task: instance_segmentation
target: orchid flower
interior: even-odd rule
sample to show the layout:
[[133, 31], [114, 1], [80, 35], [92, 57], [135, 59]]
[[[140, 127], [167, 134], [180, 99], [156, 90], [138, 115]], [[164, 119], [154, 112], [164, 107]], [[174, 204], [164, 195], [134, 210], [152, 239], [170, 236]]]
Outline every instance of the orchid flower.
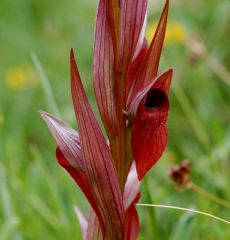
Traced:
[[40, 111], [40, 115], [45, 121], [57, 144], [56, 155], [58, 162], [71, 176], [81, 189], [91, 206], [88, 218], [77, 208], [75, 209], [80, 221], [83, 239], [88, 240], [104, 239], [117, 240], [121, 239], [130, 240], [136, 240], [139, 230], [139, 223], [138, 216], [135, 206], [140, 197], [140, 183], [145, 175], [160, 158], [167, 144], [168, 135], [167, 130], [167, 122], [169, 107], [168, 95], [172, 76], [172, 69], [169, 69], [158, 75], [158, 69], [166, 28], [169, 4], [167, 0], [154, 36], [149, 47], [144, 37], [146, 21], [147, 0], [99, 0], [96, 20], [95, 33], [93, 79], [94, 89], [99, 110], [108, 138], [108, 142], [101, 130], [86, 96], [72, 49], [70, 54], [71, 88], [72, 97], [78, 128], [78, 133], [60, 120], [45, 112]]

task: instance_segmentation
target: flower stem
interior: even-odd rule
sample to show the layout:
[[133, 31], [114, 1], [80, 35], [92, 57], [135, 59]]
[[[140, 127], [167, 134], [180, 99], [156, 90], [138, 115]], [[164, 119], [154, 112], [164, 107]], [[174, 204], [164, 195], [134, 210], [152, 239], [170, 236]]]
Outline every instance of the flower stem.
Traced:
[[192, 190], [202, 195], [212, 201], [220, 205], [229, 209], [230, 209], [230, 202], [222, 199], [212, 194], [205, 190], [206, 189], [201, 188], [197, 185], [192, 182], [190, 182], [187, 184], [187, 188]]

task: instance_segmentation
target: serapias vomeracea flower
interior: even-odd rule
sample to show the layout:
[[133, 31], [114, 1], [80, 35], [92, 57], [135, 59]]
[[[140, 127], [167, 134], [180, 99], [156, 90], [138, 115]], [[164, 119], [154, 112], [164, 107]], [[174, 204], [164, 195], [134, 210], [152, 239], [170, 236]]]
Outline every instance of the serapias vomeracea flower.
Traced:
[[48, 113], [41, 111], [40, 113], [50, 130], [57, 144], [56, 155], [59, 164], [66, 169], [81, 189], [91, 206], [88, 218], [84, 216], [80, 209], [75, 208], [79, 218], [84, 239], [88, 240], [97, 239], [114, 239], [136, 240], [139, 230], [139, 222], [135, 205], [140, 197], [140, 182], [145, 175], [160, 158], [167, 144], [168, 135], [167, 130], [167, 122], [169, 107], [168, 95], [172, 76], [172, 69], [169, 69], [158, 75], [158, 67], [166, 29], [169, 4], [167, 0], [156, 31], [149, 47], [144, 37], [146, 21], [147, 0], [100, 0], [97, 13], [95, 31], [93, 82], [96, 98], [101, 117], [106, 130], [108, 141], [104, 137], [86, 96], [72, 49], [70, 58], [71, 70], [71, 91], [76, 118], [78, 125], [78, 132]]

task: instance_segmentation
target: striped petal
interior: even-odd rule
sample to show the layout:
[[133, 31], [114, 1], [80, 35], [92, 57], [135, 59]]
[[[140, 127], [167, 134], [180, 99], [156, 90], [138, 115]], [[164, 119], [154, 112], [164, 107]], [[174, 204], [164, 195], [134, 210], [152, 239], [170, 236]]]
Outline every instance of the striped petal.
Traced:
[[120, 46], [120, 59], [119, 65], [120, 63], [119, 69], [122, 73], [126, 74], [127, 69], [135, 53], [135, 51], [137, 47], [138, 41], [142, 41], [144, 40], [139, 37], [143, 38], [143, 34], [141, 35], [144, 23], [144, 22], [146, 15], [147, 5], [147, 1], [145, 0], [121, 0], [121, 23]]
[[93, 83], [97, 102], [101, 117], [109, 138], [114, 135], [118, 134], [118, 124], [115, 93], [115, 57], [114, 50], [115, 48], [113, 43], [114, 41], [113, 39], [115, 32], [114, 28], [116, 27], [117, 23], [111, 26], [110, 21], [110, 15], [115, 16], [113, 12], [109, 13], [109, 1], [105, 0], [100, 0], [99, 2], [97, 15], [96, 20], [95, 32], [94, 51]]
[[[145, 38], [142, 44], [142, 47], [140, 48], [138, 53], [136, 57], [134, 58], [129, 67], [128, 72], [126, 79], [126, 97], [127, 99], [129, 92], [130, 94], [130, 89], [132, 85], [134, 79], [139, 69], [139, 67], [145, 58], [148, 51], [148, 45], [146, 40]], [[138, 92], [139, 89], [133, 89], [134, 92]]]
[[71, 63], [71, 88], [72, 96], [76, 117], [78, 123], [81, 148], [84, 162], [85, 172], [87, 178], [91, 188], [92, 194], [100, 211], [105, 227], [105, 236], [109, 236], [112, 239], [121, 239], [123, 235], [124, 218], [124, 214], [121, 191], [119, 185], [117, 174], [113, 162], [111, 153], [104, 137], [94, 115], [85, 93], [80, 77], [74, 57], [73, 51], [72, 50], [70, 59]]
[[71, 166], [80, 170], [83, 171], [83, 161], [80, 146], [79, 136], [77, 132], [68, 126], [60, 120], [56, 118], [50, 114], [43, 111], [40, 111], [39, 113], [47, 125], [55, 140], [58, 146], [67, 160]]
[[102, 237], [100, 226], [99, 223], [98, 218], [94, 211], [91, 208], [89, 215], [88, 221], [87, 236], [87, 240], [100, 240], [104, 239]]

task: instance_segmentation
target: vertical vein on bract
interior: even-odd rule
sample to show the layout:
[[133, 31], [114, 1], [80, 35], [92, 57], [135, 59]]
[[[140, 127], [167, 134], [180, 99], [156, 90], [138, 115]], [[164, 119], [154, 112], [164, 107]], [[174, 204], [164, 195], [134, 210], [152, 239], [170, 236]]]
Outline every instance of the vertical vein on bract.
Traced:
[[86, 174], [88, 179], [91, 183], [92, 192], [99, 206], [106, 226], [106, 231], [109, 231], [111, 238], [116, 237], [117, 239], [121, 239], [123, 232], [124, 215], [121, 191], [119, 187], [118, 178], [112, 159], [111, 153], [92, 111], [84, 91], [83, 87], [72, 50], [71, 53], [71, 89], [75, 112], [78, 123], [81, 146], [85, 166], [87, 170]]

